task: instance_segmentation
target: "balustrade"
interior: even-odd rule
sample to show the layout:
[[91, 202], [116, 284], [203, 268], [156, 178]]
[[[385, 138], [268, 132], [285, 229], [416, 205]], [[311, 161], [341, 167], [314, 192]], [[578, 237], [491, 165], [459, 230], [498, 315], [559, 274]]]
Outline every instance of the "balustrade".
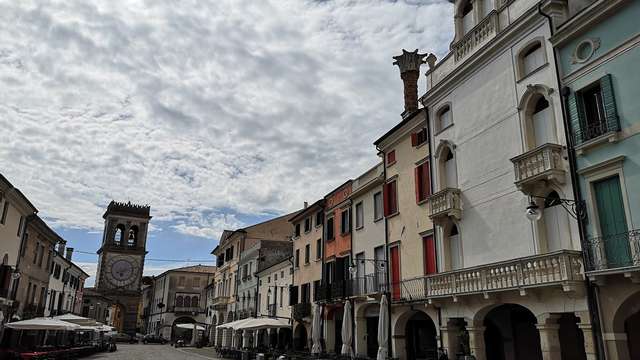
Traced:
[[452, 45], [452, 50], [454, 54], [454, 60], [457, 62], [461, 60], [478, 48], [480, 44], [484, 43], [488, 39], [496, 34], [498, 29], [498, 13], [494, 10], [486, 17], [466, 34], [458, 41]]
[[452, 216], [460, 220], [461, 217], [461, 205], [460, 190], [453, 188], [447, 188], [433, 194], [429, 197], [430, 211], [430, 217], [432, 220], [436, 220], [442, 217]]
[[515, 177], [515, 184], [521, 189], [524, 187], [540, 180], [555, 180], [559, 183], [564, 183], [565, 177], [565, 173], [563, 161], [563, 149], [561, 145], [547, 143], [516, 157], [511, 159], [514, 165]]

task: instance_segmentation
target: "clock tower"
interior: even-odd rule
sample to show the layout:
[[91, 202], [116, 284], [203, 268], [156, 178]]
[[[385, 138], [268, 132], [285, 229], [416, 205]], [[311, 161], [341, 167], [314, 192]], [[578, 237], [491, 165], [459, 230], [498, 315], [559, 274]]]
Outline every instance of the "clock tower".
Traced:
[[150, 219], [150, 206], [111, 201], [104, 215], [104, 229], [101, 247], [97, 252], [99, 256], [95, 287], [97, 291], [120, 306], [122, 317], [122, 331], [126, 333], [135, 333], [141, 292], [141, 281], [146, 253], [146, 245], [148, 226]]

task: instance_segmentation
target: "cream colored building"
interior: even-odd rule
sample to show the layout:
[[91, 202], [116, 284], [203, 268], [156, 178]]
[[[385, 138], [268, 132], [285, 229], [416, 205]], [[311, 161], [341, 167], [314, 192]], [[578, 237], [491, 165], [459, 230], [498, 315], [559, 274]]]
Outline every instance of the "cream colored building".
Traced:
[[320, 199], [311, 205], [307, 206], [290, 220], [294, 229], [292, 240], [293, 246], [294, 272], [292, 278], [292, 316], [294, 320], [293, 327], [293, 345], [296, 350], [310, 350], [311, 324], [312, 319], [311, 308], [322, 276], [322, 245], [324, 210], [324, 199]]
[[[292, 257], [282, 257], [284, 258], [274, 264], [259, 268], [259, 270], [256, 274], [259, 283], [257, 317], [267, 317], [276, 318], [287, 321], [292, 325], [291, 312], [291, 308], [289, 298], [289, 291], [292, 281], [292, 276], [294, 271]], [[271, 343], [271, 346], [282, 349], [291, 348], [292, 332], [290, 328], [281, 328], [279, 329], [268, 329], [268, 331], [263, 330], [264, 335], [259, 333], [257, 337], [260, 345], [265, 346]], [[264, 341], [265, 337], [269, 338], [269, 342]]]

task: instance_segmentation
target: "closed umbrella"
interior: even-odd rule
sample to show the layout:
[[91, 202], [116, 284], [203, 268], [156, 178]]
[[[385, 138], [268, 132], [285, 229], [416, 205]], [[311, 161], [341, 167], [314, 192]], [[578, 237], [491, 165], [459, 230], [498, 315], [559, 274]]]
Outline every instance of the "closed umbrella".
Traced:
[[351, 346], [353, 333], [352, 320], [351, 308], [351, 304], [348, 299], [345, 304], [344, 311], [342, 326], [342, 342], [341, 355], [353, 357], [353, 351]]
[[194, 322], [193, 327], [192, 334], [191, 345], [195, 346], [196, 342], [197, 334], [198, 336], [197, 328], [197, 324], [195, 323]]
[[377, 355], [377, 360], [386, 360], [388, 356], [388, 333], [389, 319], [388, 304], [386, 295], [383, 295], [381, 299], [380, 306], [379, 318], [378, 329], [378, 341], [379, 347]]
[[312, 325], [312, 345], [311, 354], [320, 354], [321, 352], [321, 310], [319, 305], [315, 305], [314, 310]]

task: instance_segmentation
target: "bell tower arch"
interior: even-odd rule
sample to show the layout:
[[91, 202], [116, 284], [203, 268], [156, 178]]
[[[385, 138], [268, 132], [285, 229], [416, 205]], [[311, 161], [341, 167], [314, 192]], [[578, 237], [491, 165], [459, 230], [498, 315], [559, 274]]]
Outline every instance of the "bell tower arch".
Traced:
[[135, 333], [136, 329], [138, 306], [141, 294], [141, 283], [144, 265], [148, 227], [150, 219], [150, 206], [111, 201], [108, 206], [103, 216], [104, 222], [103, 236], [101, 245], [97, 252], [99, 256], [95, 287], [96, 290], [121, 305], [122, 315], [122, 331], [128, 333]]

